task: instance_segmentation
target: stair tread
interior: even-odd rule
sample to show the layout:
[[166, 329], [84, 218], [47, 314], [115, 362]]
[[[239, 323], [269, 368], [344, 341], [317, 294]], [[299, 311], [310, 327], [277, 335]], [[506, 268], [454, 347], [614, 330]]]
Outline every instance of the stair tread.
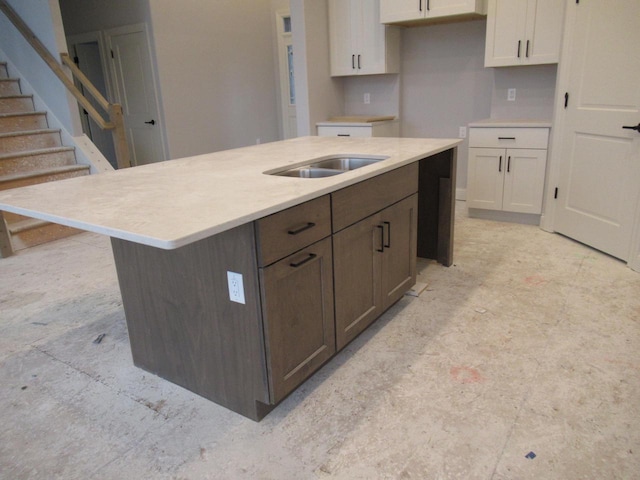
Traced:
[[4, 132], [0, 133], [0, 139], [5, 138], [11, 137], [22, 136], [42, 134], [57, 133], [61, 133], [61, 129], [52, 129], [44, 128], [46, 129], [27, 130], [23, 131], [9, 132]]
[[17, 174], [4, 175], [0, 176], [0, 182], [6, 182], [35, 177], [54, 174], [71, 172], [83, 170], [88, 170], [91, 168], [87, 165], [81, 165], [75, 164], [66, 166], [54, 167]]
[[17, 222], [9, 223], [8, 226], [9, 232], [13, 235], [32, 229], [37, 228], [51, 224], [52, 223], [45, 220], [36, 219], [32, 218], [28, 218]]
[[33, 98], [33, 95], [17, 94], [11, 94], [7, 95], [0, 95], [0, 99], [4, 99], [23, 98], [29, 98], [27, 99]]
[[28, 150], [10, 153], [0, 154], [0, 160], [19, 157], [26, 157], [39, 155], [51, 153], [58, 153], [62, 152], [75, 151], [74, 147], [61, 146], [59, 147], [52, 147], [37, 149]]
[[22, 116], [30, 116], [45, 115], [48, 113], [44, 111], [27, 111], [25, 112], [18, 112], [4, 113], [0, 113], [0, 118], [8, 118]]

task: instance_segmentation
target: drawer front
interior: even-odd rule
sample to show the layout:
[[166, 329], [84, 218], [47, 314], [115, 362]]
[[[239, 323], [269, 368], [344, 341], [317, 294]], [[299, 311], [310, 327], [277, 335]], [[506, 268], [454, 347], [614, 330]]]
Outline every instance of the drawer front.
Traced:
[[373, 135], [372, 126], [360, 127], [336, 126], [318, 126], [317, 128], [318, 136], [334, 136], [357, 137], [372, 137]]
[[500, 148], [519, 148], [542, 149], [547, 149], [549, 132], [549, 128], [470, 128], [469, 133], [469, 147]]
[[256, 221], [256, 229], [258, 249], [258, 261], [260, 266], [268, 265], [325, 237], [331, 235], [331, 212], [329, 195], [324, 196], [282, 211]]
[[332, 200], [333, 231], [336, 232], [358, 221], [383, 209], [392, 204], [418, 192], [418, 181], [419, 163], [415, 162], [409, 165], [397, 169], [335, 192], [331, 194]]

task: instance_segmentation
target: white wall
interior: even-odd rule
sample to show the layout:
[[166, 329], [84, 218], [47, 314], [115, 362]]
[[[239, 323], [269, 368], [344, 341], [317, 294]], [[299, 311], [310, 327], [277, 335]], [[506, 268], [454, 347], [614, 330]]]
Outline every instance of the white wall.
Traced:
[[[0, 43], [4, 53], [12, 63], [28, 81], [44, 102], [52, 115], [73, 135], [79, 135], [82, 131], [76, 102], [61, 82], [3, 14], [0, 14]], [[58, 61], [61, 53], [67, 52], [59, 6], [56, 0], [9, 0], [9, 3], [17, 13], [36, 34], [38, 38]]]
[[294, 53], [295, 82], [297, 109], [297, 127], [299, 136], [316, 134], [316, 123], [327, 120], [330, 116], [341, 115], [344, 111], [344, 90], [341, 80], [330, 77], [328, 16], [328, 5], [326, 0], [291, 0], [292, 29]]
[[67, 36], [102, 30], [139, 23], [149, 22], [149, 9], [148, 0], [110, 0], [106, 2], [102, 0], [59, 0], [66, 34]]

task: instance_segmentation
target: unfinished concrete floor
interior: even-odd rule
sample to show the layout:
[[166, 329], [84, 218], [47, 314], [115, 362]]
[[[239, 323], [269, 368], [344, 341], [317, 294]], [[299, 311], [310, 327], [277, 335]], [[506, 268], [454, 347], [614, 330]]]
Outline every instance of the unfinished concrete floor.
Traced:
[[[546, 233], [535, 227], [467, 219], [464, 203], [458, 203], [455, 265], [449, 268], [422, 261], [420, 278], [430, 286], [419, 298], [406, 297], [259, 423], [253, 422], [133, 366], [122, 307], [108, 239], [89, 233], [23, 252], [0, 262], [0, 473], [2, 479], [441, 479], [640, 479], [640, 276], [618, 261], [561, 236]], [[104, 332], [105, 337], [98, 345], [92, 341]]]

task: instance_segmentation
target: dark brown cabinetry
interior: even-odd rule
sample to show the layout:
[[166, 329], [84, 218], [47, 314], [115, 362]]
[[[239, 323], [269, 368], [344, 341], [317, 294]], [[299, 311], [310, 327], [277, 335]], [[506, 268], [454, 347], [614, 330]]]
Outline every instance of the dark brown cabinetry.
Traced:
[[414, 163], [338, 191], [332, 194], [332, 217], [334, 249], [334, 273], [336, 329], [336, 346], [338, 351], [370, 325], [379, 315], [400, 298], [416, 281], [417, 198], [419, 166]]

